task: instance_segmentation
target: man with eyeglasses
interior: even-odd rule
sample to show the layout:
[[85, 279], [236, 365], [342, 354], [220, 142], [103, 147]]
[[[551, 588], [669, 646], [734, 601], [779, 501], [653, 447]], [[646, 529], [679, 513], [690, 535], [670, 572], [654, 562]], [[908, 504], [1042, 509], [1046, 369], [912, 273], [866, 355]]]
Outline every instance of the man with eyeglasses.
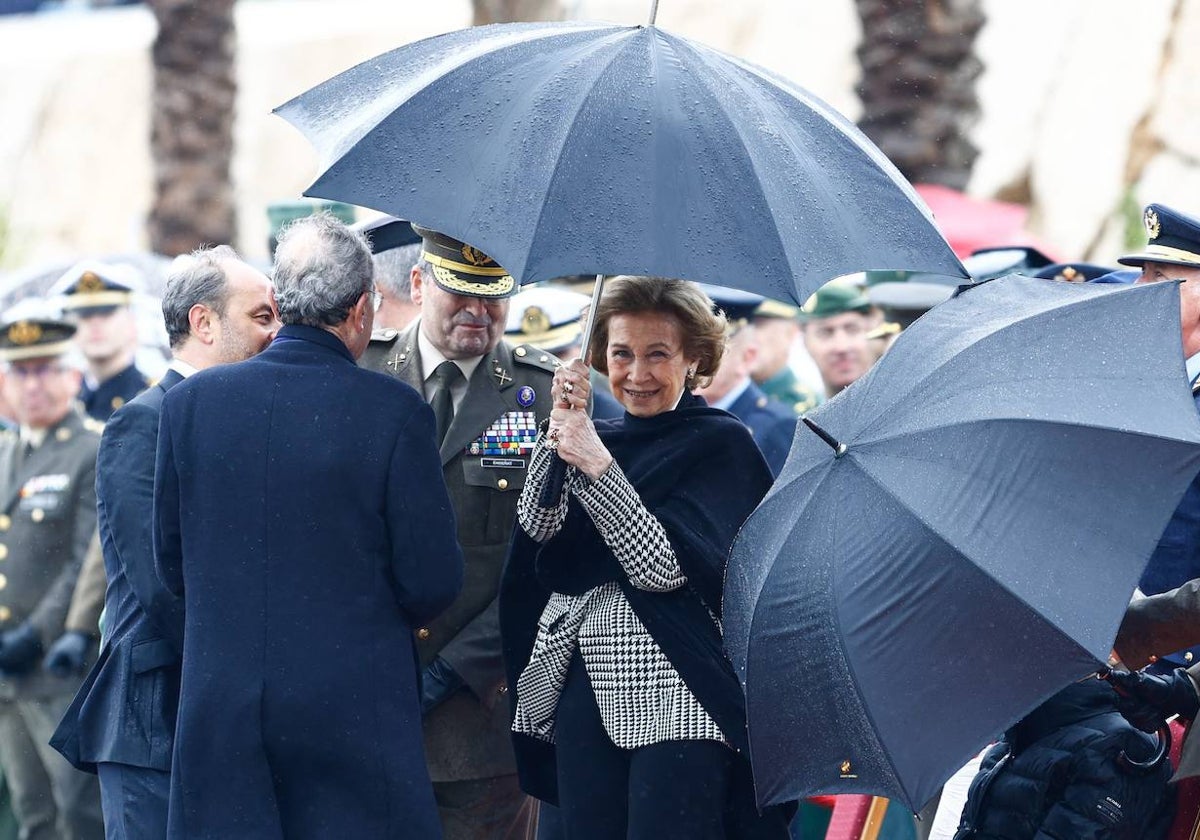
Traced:
[[100, 838], [104, 836], [96, 777], [77, 771], [48, 746], [49, 739], [79, 685], [80, 676], [58, 677], [40, 668], [45, 648], [62, 635], [72, 595], [86, 552], [96, 528], [95, 464], [100, 425], [78, 412], [74, 402], [80, 386], [81, 372], [65, 362], [75, 327], [51, 318], [26, 317], [0, 324], [0, 358], [4, 371], [3, 390], [16, 415], [20, 431], [0, 434], [0, 765], [11, 789], [13, 808], [26, 838]]
[[804, 344], [817, 366], [823, 381], [827, 397], [832, 397], [864, 375], [875, 360], [867, 335], [878, 319], [871, 317], [874, 313], [870, 300], [857, 288], [839, 283], [831, 283], [825, 285], [806, 302], [801, 311]]

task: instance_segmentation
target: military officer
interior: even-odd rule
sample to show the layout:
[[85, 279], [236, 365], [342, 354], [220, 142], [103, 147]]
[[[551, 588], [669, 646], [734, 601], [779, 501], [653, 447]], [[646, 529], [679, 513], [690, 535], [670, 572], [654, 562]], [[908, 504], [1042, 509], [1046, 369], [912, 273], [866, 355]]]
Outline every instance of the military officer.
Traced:
[[356, 230], [364, 234], [370, 243], [375, 274], [375, 285], [377, 300], [374, 327], [379, 339], [386, 340], [410, 324], [419, 314], [419, 307], [412, 301], [411, 286], [411, 271], [421, 253], [421, 240], [408, 221], [392, 216], [383, 216], [355, 226]]
[[769, 397], [750, 377], [759, 351], [758, 338], [751, 317], [763, 299], [759, 296], [713, 286], [702, 286], [704, 290], [726, 317], [727, 327], [726, 348], [719, 367], [708, 387], [696, 390], [711, 406], [728, 411], [740, 420], [749, 429], [774, 476], [778, 476], [789, 453], [796, 426], [796, 416], [792, 409]]
[[462, 594], [440, 617], [415, 632], [422, 667], [425, 750], [446, 840], [523, 836], [528, 805], [518, 786], [509, 731], [509, 711], [502, 663], [496, 599], [500, 577], [537, 428], [552, 408], [551, 382], [558, 359], [530, 345], [511, 345], [501, 340], [516, 281], [488, 255], [447, 235], [413, 224], [422, 239], [422, 254], [411, 275], [413, 299], [421, 308], [420, 318], [403, 332], [374, 336], [359, 364], [401, 379], [427, 397], [437, 418], [442, 468], [455, 510], [466, 569]]
[[795, 306], [765, 298], [754, 311], [752, 317], [760, 347], [752, 371], [753, 380], [767, 395], [790, 407], [798, 417], [820, 404], [821, 396], [805, 385], [790, 365], [792, 352], [800, 335], [799, 311]]
[[44, 648], [61, 635], [83, 559], [96, 528], [95, 464], [100, 426], [77, 411], [74, 401], [81, 380], [78, 370], [64, 363], [75, 327], [58, 320], [27, 318], [0, 324], [0, 359], [5, 365], [4, 389], [17, 414], [19, 432], [0, 436], [0, 764], [11, 789], [14, 809], [25, 838], [97, 838], [104, 837], [96, 778], [76, 770], [48, 746], [48, 740], [79, 684], [78, 677], [63, 679], [40, 669]]
[[56, 284], [63, 294], [62, 308], [78, 328], [74, 341], [88, 364], [79, 397], [87, 413], [97, 420], [106, 421], [112, 413], [149, 386], [149, 380], [136, 366], [134, 361], [138, 343], [136, 319], [131, 308], [135, 280], [117, 267], [85, 260], [69, 269]]
[[861, 377], [878, 358], [872, 349], [867, 335], [881, 320], [879, 313], [859, 288], [838, 283], [827, 283], [807, 301], [801, 311], [804, 344], [817, 366], [825, 386], [826, 397], [832, 397]]

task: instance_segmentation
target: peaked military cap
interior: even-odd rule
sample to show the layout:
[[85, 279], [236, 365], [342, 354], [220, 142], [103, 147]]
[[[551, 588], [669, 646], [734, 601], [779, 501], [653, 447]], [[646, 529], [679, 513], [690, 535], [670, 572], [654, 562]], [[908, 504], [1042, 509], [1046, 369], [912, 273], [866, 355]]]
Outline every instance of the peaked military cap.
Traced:
[[64, 321], [42, 317], [25, 317], [18, 314], [15, 318], [7, 313], [0, 327], [0, 361], [10, 362], [28, 359], [61, 356], [72, 348], [71, 340], [76, 330], [75, 326]]
[[507, 320], [505, 334], [519, 343], [526, 343], [552, 353], [557, 353], [577, 343], [581, 336], [581, 312], [590, 301], [586, 295], [560, 288], [538, 286], [522, 290], [513, 297]]
[[1124, 265], [1140, 266], [1148, 261], [1169, 264], [1200, 267], [1200, 220], [1159, 204], [1150, 204], [1144, 209], [1143, 219], [1148, 236], [1148, 243], [1140, 252], [1119, 257], [1118, 262]]
[[415, 230], [410, 222], [394, 216], [384, 216], [354, 225], [354, 229], [367, 236], [373, 255], [397, 248], [422, 242], [422, 238]]
[[1043, 267], [1032, 275], [1037, 278], [1050, 279], [1068, 282], [1087, 282], [1114, 271], [1111, 267], [1079, 262], [1081, 263], [1056, 263]]
[[414, 222], [411, 227], [422, 238], [423, 244], [422, 256], [431, 266], [434, 279], [438, 286], [450, 293], [475, 297], [494, 299], [511, 297], [517, 290], [517, 284], [513, 277], [491, 257], [474, 247], [442, 233], [420, 226]]
[[62, 305], [63, 310], [107, 310], [131, 304], [135, 290], [136, 280], [131, 269], [95, 261], [82, 261], [69, 268], [55, 284], [54, 289], [63, 296]]
[[[697, 284], [714, 305], [714, 309], [723, 313], [731, 331], [735, 331], [755, 317], [760, 307], [767, 302], [762, 296], [740, 290], [708, 284]], [[783, 317], [794, 317], [788, 314]]]
[[754, 319], [798, 319], [802, 316], [800, 308], [788, 303], [768, 298], [764, 298], [751, 314]]
[[801, 319], [806, 322], [835, 316], [851, 312], [864, 314], [870, 311], [872, 303], [859, 288], [841, 283], [827, 283], [806, 301], [801, 310]]
[[978, 281], [993, 279], [1015, 272], [1028, 273], [1051, 265], [1055, 261], [1036, 248], [1025, 246], [1005, 246], [979, 249], [963, 260], [963, 264], [972, 279]]

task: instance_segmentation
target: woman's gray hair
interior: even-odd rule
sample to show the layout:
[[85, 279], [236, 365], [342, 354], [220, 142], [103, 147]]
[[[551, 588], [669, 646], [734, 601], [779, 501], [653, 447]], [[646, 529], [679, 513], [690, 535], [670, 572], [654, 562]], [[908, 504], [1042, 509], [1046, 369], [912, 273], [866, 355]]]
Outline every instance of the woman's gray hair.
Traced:
[[189, 313], [194, 305], [202, 304], [213, 310], [219, 318], [224, 318], [229, 295], [229, 285], [223, 266], [224, 262], [241, 260], [236, 251], [227, 245], [203, 247], [176, 259], [169, 272], [161, 305], [170, 347], [176, 350], [190, 335]]
[[327, 213], [322, 212], [296, 220], [287, 225], [280, 234], [275, 257], [274, 284], [279, 317], [283, 324], [323, 327], [341, 324], [362, 295], [372, 293], [373, 267], [369, 246], [364, 236]]

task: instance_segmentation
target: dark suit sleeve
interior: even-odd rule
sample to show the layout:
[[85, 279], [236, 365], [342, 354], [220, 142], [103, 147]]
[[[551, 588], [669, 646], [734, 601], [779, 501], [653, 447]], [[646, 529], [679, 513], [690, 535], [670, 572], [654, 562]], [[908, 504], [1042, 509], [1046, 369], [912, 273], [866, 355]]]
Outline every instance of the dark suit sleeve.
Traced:
[[1162, 656], [1200, 643], [1200, 578], [1165, 593], [1136, 599], [1130, 603], [1118, 633], [1114, 648], [1124, 664], [1132, 670], [1148, 665], [1151, 656]]
[[147, 406], [131, 403], [115, 413], [107, 425], [100, 444], [97, 460], [97, 493], [104, 506], [112, 546], [136, 600], [162, 634], [181, 649], [182, 633], [182, 615], [180, 602], [161, 583], [154, 567], [153, 519], [148, 515], [154, 508], [154, 482], [159, 413]]
[[440, 465], [440, 457], [434, 445], [434, 420], [432, 410], [422, 402], [415, 409], [398, 438], [392, 454], [387, 499], [387, 513], [392, 541], [392, 568], [402, 608], [412, 624], [422, 624], [433, 618], [451, 604], [460, 591], [463, 580], [463, 556], [456, 537], [455, 517]]
[[[180, 491], [170, 424], [168, 403], [164, 401], [161, 412], [154, 476], [153, 514], [154, 566], [160, 585], [177, 598], [183, 599], [184, 591], [180, 521]], [[151, 617], [158, 621], [166, 622], [170, 618], [162, 613], [160, 604], [152, 603]]]
[[29, 621], [40, 633], [43, 643], [47, 645], [53, 642], [63, 631], [67, 614], [82, 568], [84, 559], [96, 529], [95, 461], [89, 458], [88, 463], [78, 474], [72, 521], [71, 555], [37, 606], [30, 615]]

